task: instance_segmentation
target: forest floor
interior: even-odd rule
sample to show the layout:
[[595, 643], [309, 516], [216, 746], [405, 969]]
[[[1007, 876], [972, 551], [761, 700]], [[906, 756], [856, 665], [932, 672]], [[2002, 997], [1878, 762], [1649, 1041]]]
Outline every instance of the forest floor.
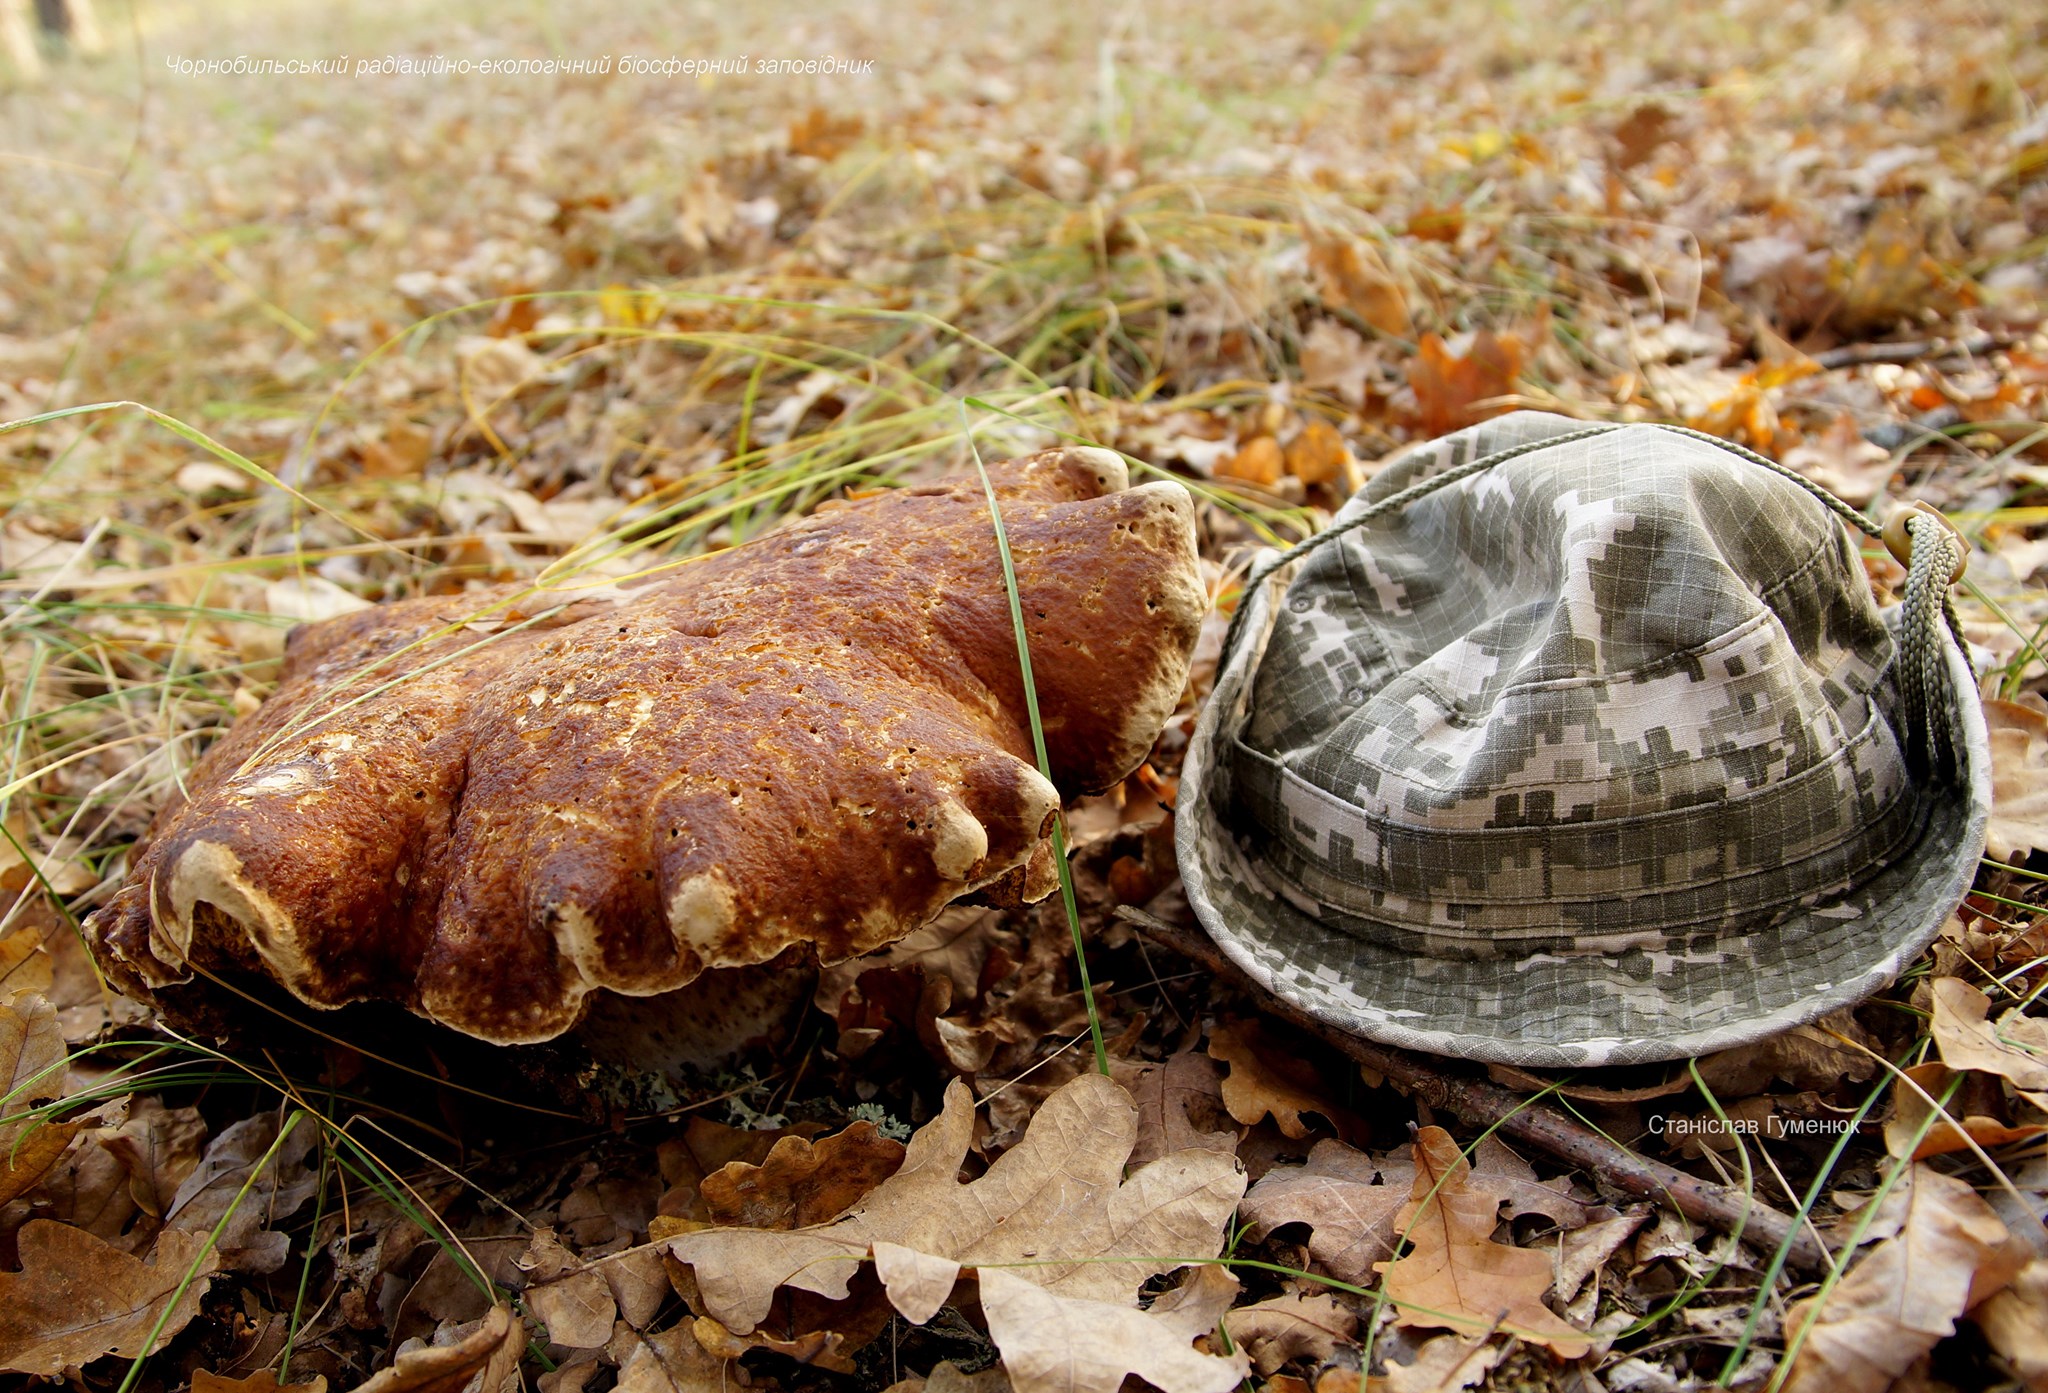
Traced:
[[[1069, 5], [565, 6], [109, 4], [105, 52], [0, 95], [0, 684], [0, 1370], [90, 1390], [499, 1389], [514, 1374], [546, 1393], [725, 1389], [1109, 1393], [1133, 1373], [1172, 1393], [1457, 1389], [2048, 1389], [2048, 701], [2048, 334], [2048, 15], [1994, 3], [1197, 3], [1110, 15]], [[647, 560], [738, 543], [831, 496], [965, 466], [969, 435], [991, 459], [1069, 438], [1110, 446], [1195, 485], [1213, 614], [1185, 703], [1139, 776], [1070, 810], [1080, 922], [1113, 1084], [1099, 1076], [1061, 899], [1021, 912], [956, 910], [906, 944], [826, 974], [804, 1018], [730, 1068], [639, 1111], [572, 1105], [473, 1055], [391, 1057], [345, 1013], [218, 1049], [105, 992], [77, 932], [211, 738], [271, 690], [286, 629], [378, 601], [527, 578], [595, 536]], [[1170, 811], [1179, 759], [1250, 556], [1310, 534], [1399, 447], [1514, 408], [1691, 425], [1766, 453], [1881, 517], [1909, 497], [1945, 510], [1974, 548], [1957, 604], [1986, 681], [1999, 801], [1976, 892], [1924, 957], [1880, 998], [1775, 1041], [1683, 1066], [1556, 1078], [1435, 1060], [1374, 1067], [1274, 1016], [1187, 938], [1135, 932], [1119, 905], [1175, 916]], [[1573, 1160], [1469, 1104], [1484, 1084], [1596, 1136]], [[1627, 1180], [1645, 1157], [1751, 1205], [1706, 1221]], [[609, 70], [487, 76], [437, 61], [558, 58]], [[947, 1252], [876, 1215], [947, 1215]], [[240, 60], [339, 64], [331, 76], [236, 70]], [[1903, 574], [1876, 548], [1866, 564], [1885, 598]], [[1043, 1221], [1032, 1197], [1064, 1185], [1080, 1196]], [[650, 72], [673, 57], [744, 71]], [[1014, 1213], [1033, 1248], [990, 1236]], [[762, 70], [824, 57], [852, 71]]]

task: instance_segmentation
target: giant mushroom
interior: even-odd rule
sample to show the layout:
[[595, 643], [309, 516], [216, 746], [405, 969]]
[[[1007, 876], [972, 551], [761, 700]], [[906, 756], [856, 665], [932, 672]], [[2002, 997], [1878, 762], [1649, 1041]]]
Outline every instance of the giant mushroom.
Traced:
[[601, 1023], [610, 1052], [655, 1061], [702, 1047], [704, 1023], [740, 997], [901, 939], [974, 890], [1034, 900], [1055, 885], [1048, 837], [1061, 796], [1109, 788], [1141, 762], [1180, 698], [1203, 608], [1189, 495], [1170, 481], [1133, 488], [1114, 453], [1068, 447], [992, 467], [1022, 604], [1052, 781], [1037, 770], [1014, 629], [986, 494], [974, 474], [838, 502], [751, 543], [608, 589], [532, 594], [518, 589], [394, 602], [294, 630], [277, 691], [207, 752], [136, 849], [123, 887], [88, 923], [88, 940], [114, 981], [178, 1018], [206, 1018], [233, 984], [268, 979], [313, 1008], [388, 1001], [461, 1034], [500, 1044], [542, 1042]]

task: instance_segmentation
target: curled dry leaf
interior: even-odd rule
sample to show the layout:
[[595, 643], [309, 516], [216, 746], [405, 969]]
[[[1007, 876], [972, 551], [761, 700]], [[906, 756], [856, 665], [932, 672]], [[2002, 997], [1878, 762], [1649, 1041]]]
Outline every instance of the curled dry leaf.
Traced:
[[815, 1142], [794, 1135], [778, 1140], [759, 1165], [735, 1160], [704, 1179], [701, 1189], [710, 1220], [721, 1226], [785, 1230], [830, 1222], [901, 1167], [905, 1150], [903, 1144], [881, 1135], [873, 1122], [857, 1121], [842, 1131]]
[[1505, 1346], [1487, 1336], [1469, 1337], [1442, 1335], [1423, 1343], [1413, 1360], [1404, 1364], [1388, 1363], [1383, 1393], [1459, 1393], [1480, 1383], [1506, 1353]]
[[1108, 450], [1058, 449], [990, 468], [1021, 590], [1052, 779], [1039, 773], [987, 494], [972, 475], [830, 503], [779, 531], [637, 584], [539, 593], [509, 586], [464, 596], [405, 599], [296, 630], [277, 693], [210, 749], [189, 777], [189, 800], [162, 812], [122, 887], [87, 927], [99, 960], [125, 988], [171, 1010], [234, 1009], [200, 975], [268, 976], [312, 1006], [388, 999], [448, 1027], [494, 1043], [543, 1042], [581, 1025], [592, 1048], [640, 1070], [685, 1062], [674, 1032], [735, 1007], [734, 981], [705, 983], [686, 1008], [664, 998], [714, 969], [750, 969], [765, 1022], [738, 1013], [721, 1043], [733, 1048], [808, 995], [803, 960], [839, 961], [907, 935], [966, 892], [1005, 887], [1034, 900], [1054, 888], [1049, 821], [1062, 793], [1110, 787], [1141, 761], [1178, 702], [1204, 609], [1189, 494], [1171, 481], [1129, 487], [1125, 464]]
[[1232, 1118], [1245, 1125], [1255, 1125], [1270, 1114], [1284, 1136], [1297, 1140], [1307, 1138], [1310, 1126], [1301, 1119], [1304, 1112], [1312, 1112], [1336, 1122], [1345, 1112], [1320, 1095], [1305, 1078], [1297, 1077], [1287, 1067], [1288, 1053], [1276, 1047], [1262, 1027], [1249, 1021], [1220, 1025], [1210, 1032], [1207, 1055], [1229, 1067], [1230, 1072], [1221, 1083], [1221, 1096]]
[[1956, 1072], [1937, 1060], [1901, 1070], [1904, 1077], [1895, 1080], [1892, 1093], [1892, 1113], [1885, 1123], [1883, 1133], [1887, 1150], [1895, 1157], [1917, 1161], [1933, 1156], [1968, 1150], [1972, 1145], [1990, 1149], [2048, 1133], [2048, 1127], [2040, 1124], [2013, 1125], [1994, 1117], [1968, 1111], [1972, 1093], [1967, 1081], [1951, 1095], [1942, 1115], [1928, 1125], [1926, 1120], [1956, 1078]]
[[195, 1167], [178, 1188], [164, 1217], [170, 1227], [209, 1234], [223, 1217], [228, 1218], [216, 1241], [223, 1268], [261, 1274], [278, 1271], [287, 1256], [288, 1239], [270, 1226], [288, 1218], [314, 1194], [319, 1178], [304, 1164], [316, 1139], [316, 1128], [307, 1122], [295, 1127], [271, 1155], [281, 1125], [276, 1115], [266, 1113], [233, 1124], [213, 1139]]
[[1384, 1278], [1384, 1290], [1403, 1324], [1477, 1332], [1501, 1330], [1546, 1346], [1565, 1358], [1576, 1358], [1592, 1349], [1594, 1341], [1562, 1320], [1541, 1301], [1553, 1278], [1550, 1259], [1540, 1252], [1492, 1242], [1500, 1203], [1497, 1193], [1472, 1180], [1471, 1168], [1454, 1139], [1440, 1127], [1425, 1127], [1417, 1134], [1411, 1198], [1396, 1221], [1413, 1246], [1405, 1256], [1374, 1265]]
[[1836, 1036], [1868, 1045], [1875, 1042], [1847, 1009], [1753, 1043], [1718, 1052], [1698, 1060], [1699, 1075], [1711, 1091], [1722, 1099], [1742, 1099], [1768, 1090], [1774, 1082], [1781, 1082], [1793, 1090], [1830, 1091], [1843, 1081], [1862, 1082], [1872, 1079], [1880, 1067], [1876, 1059]]
[[2028, 1393], [2048, 1393], [2048, 1259], [2035, 1258], [2006, 1286], [1972, 1308], [1970, 1317], [1999, 1355], [2024, 1383]]
[[1987, 853], [1997, 860], [2010, 861], [2033, 849], [2048, 849], [2048, 715], [2031, 706], [1989, 698], [1982, 703], [1990, 742], [1994, 800], [1987, 829]]
[[1328, 1362], [1339, 1347], [1355, 1343], [1358, 1326], [1357, 1315], [1328, 1293], [1308, 1295], [1290, 1293], [1229, 1311], [1222, 1321], [1233, 1342], [1246, 1350], [1260, 1375], [1270, 1375], [1292, 1360], [1305, 1360], [1318, 1365]]
[[526, 1343], [525, 1330], [506, 1303], [494, 1306], [474, 1330], [455, 1343], [400, 1352], [392, 1364], [356, 1388], [353, 1393], [502, 1393], [518, 1380], [519, 1362]]
[[726, 1361], [706, 1351], [696, 1338], [692, 1322], [686, 1319], [665, 1331], [642, 1336], [628, 1334], [620, 1341], [630, 1340], [621, 1352], [620, 1343], [612, 1346], [613, 1353], [621, 1359], [615, 1393], [728, 1393], [733, 1384]]
[[1112, 1061], [1113, 1070], [1123, 1065], [1117, 1076], [1132, 1095], [1138, 1109], [1138, 1136], [1128, 1164], [1135, 1169], [1171, 1152], [1194, 1148], [1206, 1148], [1234, 1154], [1239, 1139], [1222, 1102], [1220, 1071], [1211, 1057], [1184, 1049], [1161, 1063], [1132, 1068], [1127, 1061]]
[[1991, 1000], [1981, 991], [1958, 978], [1944, 977], [1932, 983], [1933, 1011], [1932, 1032], [1944, 1062], [1954, 1070], [1975, 1070], [2000, 1075], [2022, 1091], [2048, 1090], [2048, 1020], [2025, 1015], [2017, 1006], [2004, 1013], [1995, 1024], [1989, 1020]]
[[1136, 1134], [1136, 1109], [1123, 1089], [1097, 1074], [1079, 1075], [1044, 1102], [1021, 1141], [968, 1185], [956, 1179], [974, 1133], [973, 1100], [964, 1083], [949, 1084], [942, 1113], [913, 1136], [900, 1169], [834, 1224], [795, 1230], [708, 1229], [667, 1239], [669, 1254], [693, 1268], [706, 1313], [738, 1333], [752, 1330], [765, 1317], [778, 1287], [786, 1286], [841, 1300], [859, 1264], [873, 1252], [889, 1298], [912, 1320], [928, 1319], [945, 1297], [960, 1266], [1014, 1263], [1024, 1279], [1068, 1295], [1129, 1304], [1146, 1278], [1219, 1253], [1224, 1222], [1243, 1193], [1243, 1177], [1233, 1157], [1209, 1150], [1177, 1152], [1123, 1178]]
[[310, 1381], [279, 1384], [275, 1371], [264, 1369], [243, 1377], [230, 1377], [203, 1370], [195, 1370], [192, 1375], [190, 1393], [327, 1393], [328, 1381], [324, 1375], [315, 1375]]
[[1326, 300], [1351, 312], [1377, 332], [1395, 338], [1407, 338], [1412, 323], [1405, 290], [1371, 244], [1347, 236], [1327, 234], [1310, 238], [1308, 251], [1310, 267]]
[[[0, 1273], [0, 1370], [56, 1377], [68, 1366], [82, 1366], [109, 1353], [131, 1358], [160, 1349], [195, 1317], [218, 1260], [203, 1235], [165, 1229], [147, 1262], [124, 1253], [81, 1229], [39, 1218], [23, 1225], [17, 1236], [20, 1271]], [[162, 1318], [155, 1343], [144, 1346]]]
[[1954, 1322], [1973, 1301], [2005, 1286], [2016, 1273], [2006, 1227], [1969, 1185], [1917, 1162], [1886, 1195], [1873, 1225], [1896, 1225], [1896, 1234], [1874, 1245], [1830, 1293], [1793, 1303], [1783, 1320], [1788, 1341], [1800, 1341], [1784, 1393], [1881, 1393], [1954, 1328]]
[[[21, 992], [0, 1008], [0, 1115], [23, 1113], [37, 1104], [62, 1097], [66, 1051], [53, 1006], [39, 995]], [[63, 1156], [79, 1126], [75, 1123], [57, 1124], [24, 1121], [0, 1124], [0, 1205], [10, 1201], [33, 1186]]]
[[1007, 1374], [999, 1363], [972, 1374], [963, 1373], [958, 1365], [947, 1359], [936, 1365], [928, 1376], [909, 1376], [890, 1386], [884, 1393], [1011, 1393]]
[[1414, 1173], [1411, 1161], [1375, 1158], [1335, 1140], [1318, 1141], [1303, 1167], [1275, 1167], [1247, 1192], [1241, 1210], [1250, 1237], [1259, 1241], [1284, 1224], [1303, 1223], [1310, 1226], [1309, 1250], [1313, 1258], [1339, 1280], [1361, 1285], [1370, 1284], [1374, 1263], [1393, 1255], [1399, 1231], [1394, 1219], [1407, 1204]]
[[1521, 370], [1525, 347], [1517, 336], [1501, 337], [1483, 329], [1475, 334], [1463, 353], [1454, 352], [1436, 333], [1425, 334], [1406, 374], [1415, 399], [1415, 423], [1426, 436], [1440, 436], [1510, 408], [1504, 404], [1488, 404], [1511, 393]]
[[1143, 1312], [1119, 1300], [1098, 1300], [1051, 1290], [1009, 1269], [988, 1266], [979, 1273], [980, 1301], [1015, 1393], [1115, 1393], [1132, 1373], [1166, 1393], [1229, 1393], [1249, 1372], [1249, 1359], [1242, 1350], [1223, 1356], [1194, 1350], [1193, 1341], [1212, 1332], [1239, 1289], [1236, 1279], [1219, 1266], [1205, 1265]]

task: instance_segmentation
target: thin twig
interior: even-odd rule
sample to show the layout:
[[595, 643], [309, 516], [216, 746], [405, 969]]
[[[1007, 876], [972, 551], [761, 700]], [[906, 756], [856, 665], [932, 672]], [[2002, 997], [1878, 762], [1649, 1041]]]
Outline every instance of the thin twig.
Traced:
[[1800, 1232], [1796, 1220], [1740, 1191], [1705, 1180], [1637, 1154], [1564, 1115], [1490, 1083], [1448, 1075], [1416, 1055], [1365, 1041], [1328, 1025], [1282, 999], [1260, 989], [1205, 935], [1126, 908], [1117, 912], [1154, 941], [1238, 985], [1252, 989], [1263, 1010], [1301, 1027], [1435, 1109], [1451, 1112], [1472, 1126], [1493, 1127], [1531, 1146], [1593, 1172], [1630, 1195], [1669, 1205], [1681, 1214], [1769, 1252], [1791, 1236], [1786, 1264], [1803, 1272], [1819, 1273], [1830, 1267], [1826, 1251], [1810, 1231]]
[[1823, 370], [1875, 364], [1906, 364], [1930, 357], [1979, 356], [2003, 346], [2000, 340], [1989, 334], [1973, 334], [1960, 339], [1934, 339], [1915, 341], [1852, 344], [1812, 355], [1812, 361]]

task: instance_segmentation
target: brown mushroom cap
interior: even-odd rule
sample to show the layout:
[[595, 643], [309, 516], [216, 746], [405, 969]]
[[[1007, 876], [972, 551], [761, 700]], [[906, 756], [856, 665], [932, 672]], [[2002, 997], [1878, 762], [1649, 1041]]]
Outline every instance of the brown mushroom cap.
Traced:
[[[520, 609], [494, 625], [458, 622], [521, 591], [397, 602], [294, 631], [278, 692], [210, 751], [188, 779], [189, 800], [160, 814], [121, 892], [89, 922], [89, 936], [111, 974], [138, 995], [207, 973], [262, 972], [316, 1007], [389, 999], [464, 1033], [499, 1043], [545, 1041], [574, 1026], [594, 990], [641, 998], [676, 990], [708, 969], [760, 964], [799, 944], [829, 963], [909, 934], [955, 897], [1007, 877], [1041, 894], [1055, 790], [1036, 771], [1015, 641], [986, 499], [975, 476], [838, 503], [759, 540], [519, 627]], [[1127, 489], [1123, 463], [1106, 451], [1066, 448], [992, 468], [1016, 567], [1053, 780], [1069, 793], [1106, 788], [1139, 763], [1177, 701], [1203, 610], [1188, 494], [1174, 483]]]

